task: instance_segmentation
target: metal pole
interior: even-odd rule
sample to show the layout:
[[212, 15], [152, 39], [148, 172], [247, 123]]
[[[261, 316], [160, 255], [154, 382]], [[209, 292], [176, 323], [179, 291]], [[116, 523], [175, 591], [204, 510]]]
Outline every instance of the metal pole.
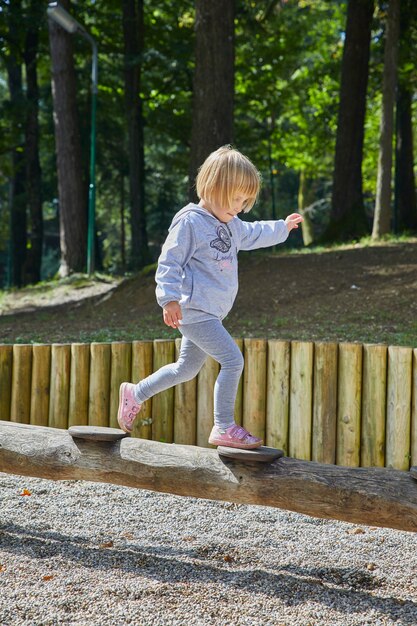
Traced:
[[95, 198], [96, 194], [95, 177], [96, 143], [96, 113], [98, 86], [98, 55], [96, 42], [87, 32], [80, 32], [91, 42], [93, 55], [92, 62], [91, 108], [91, 123], [90, 146], [90, 176], [89, 189], [88, 212], [87, 260], [87, 272], [90, 276], [94, 272], [95, 260]]
[[13, 213], [12, 198], [13, 194], [12, 183], [10, 180], [9, 185], [9, 239], [7, 248], [8, 248], [7, 270], [6, 279], [6, 286], [10, 288], [13, 286], [14, 279], [13, 275], [14, 271], [13, 247], [12, 243], [13, 241]]

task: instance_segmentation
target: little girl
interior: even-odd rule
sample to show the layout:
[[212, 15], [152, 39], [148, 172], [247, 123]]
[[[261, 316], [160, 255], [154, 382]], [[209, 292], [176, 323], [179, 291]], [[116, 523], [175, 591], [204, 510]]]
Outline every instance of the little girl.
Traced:
[[165, 324], [180, 331], [182, 335], [180, 355], [176, 363], [166, 365], [137, 384], [121, 383], [118, 423], [125, 432], [130, 432], [143, 403], [158, 393], [195, 377], [209, 355], [220, 364], [220, 371], [214, 387], [214, 425], [209, 438], [209, 444], [247, 449], [258, 448], [264, 442], [234, 422], [234, 408], [238, 385], [244, 363], [242, 353], [222, 323], [232, 306], [238, 290], [238, 269], [237, 256], [239, 251], [271, 246], [284, 242], [290, 233], [304, 218], [295, 212], [284, 220], [247, 222], [236, 217], [240, 213], [249, 211], [256, 201], [260, 187], [260, 174], [248, 158], [229, 146], [223, 146], [208, 156], [199, 171], [196, 182], [197, 195], [200, 199], [198, 204], [190, 203], [175, 215], [159, 258], [156, 274], [156, 298], [162, 309]]

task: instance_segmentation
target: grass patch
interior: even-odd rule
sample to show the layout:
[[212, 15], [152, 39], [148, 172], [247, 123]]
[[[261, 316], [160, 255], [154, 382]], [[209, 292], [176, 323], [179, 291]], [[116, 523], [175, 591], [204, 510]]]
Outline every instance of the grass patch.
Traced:
[[8, 294], [23, 294], [48, 293], [60, 287], [67, 287], [77, 289], [83, 288], [98, 283], [105, 283], [110, 284], [114, 282], [118, 282], [120, 279], [113, 276], [100, 273], [96, 273], [91, 276], [87, 274], [76, 273], [64, 278], [55, 278], [39, 282], [35, 284], [26, 286], [19, 288], [13, 287], [0, 290], [0, 301]]
[[6, 340], [6, 343], [26, 344], [51, 343], [89, 343], [96, 342], [100, 343], [121, 342], [131, 342], [137, 340], [174, 339], [182, 336], [179, 332], [154, 321], [145, 324], [142, 318], [140, 325], [136, 325], [126, 326], [122, 328], [118, 327], [104, 327], [97, 329], [86, 330], [62, 331], [56, 330], [51, 332], [47, 331], [39, 332], [23, 332], [18, 335], [11, 341]]
[[[348, 343], [361, 343], [393, 345], [417, 348], [417, 330], [413, 327], [407, 329], [389, 330], [373, 325], [366, 328], [359, 323], [341, 323], [337, 325], [318, 325], [316, 329], [313, 325], [304, 329], [301, 323], [295, 334], [294, 328], [289, 325], [274, 326], [270, 323], [266, 325], [248, 321], [247, 326], [228, 327], [234, 337], [259, 337], [289, 341], [304, 341]], [[103, 328], [98, 330], [58, 333], [23, 333], [17, 336], [10, 342], [7, 338], [5, 343], [28, 344], [49, 343], [81, 343], [102, 342], [106, 343], [115, 342], [162, 339], [171, 340], [182, 337], [179, 332], [159, 325], [153, 327], [123, 328]]]
[[417, 237], [407, 234], [388, 234], [375, 241], [370, 235], [348, 242], [341, 243], [337, 242], [327, 244], [313, 245], [308, 247], [292, 248], [277, 248], [275, 254], [281, 254], [298, 255], [319, 254], [327, 252], [334, 252], [353, 249], [374, 247], [391, 246], [402, 244], [417, 244]]

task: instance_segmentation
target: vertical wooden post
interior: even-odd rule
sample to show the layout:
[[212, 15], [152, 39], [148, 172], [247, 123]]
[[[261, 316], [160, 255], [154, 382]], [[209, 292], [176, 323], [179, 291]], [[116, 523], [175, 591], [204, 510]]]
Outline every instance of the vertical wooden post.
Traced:
[[31, 386], [32, 354], [32, 345], [20, 344], [14, 344], [13, 349], [12, 389], [11, 398], [10, 420], [14, 422], [30, 424]]
[[265, 442], [266, 408], [266, 377], [267, 355], [267, 344], [265, 339], [244, 339], [244, 351], [245, 365], [243, 375], [243, 426], [253, 435], [262, 438]]
[[214, 423], [214, 388], [215, 382], [219, 373], [219, 365], [212, 357], [208, 357], [198, 375], [197, 390], [197, 445], [203, 447], [209, 447], [208, 439]]
[[69, 406], [68, 426], [79, 425], [88, 425], [89, 392], [90, 376], [90, 344], [82, 343], [73, 343], [71, 346], [71, 366], [70, 383]]
[[302, 460], [311, 460], [312, 409], [313, 391], [313, 368], [314, 346], [313, 342], [292, 342], [291, 347], [290, 401], [289, 447], [289, 455]]
[[109, 424], [110, 383], [111, 351], [111, 347], [109, 343], [98, 343], [93, 342], [90, 346], [89, 408], [89, 412], [88, 419], [89, 425], [107, 427]]
[[[243, 374], [240, 379], [238, 388], [236, 396], [234, 416], [235, 421], [237, 425], [242, 425], [243, 421]], [[235, 338], [235, 341], [241, 352], [243, 352], [244, 348], [244, 343], [242, 338]]]
[[32, 369], [31, 392], [31, 402], [30, 423], [34, 425], [44, 426], [48, 426], [50, 397], [51, 371], [51, 345], [34, 345], [32, 349]]
[[338, 405], [337, 444], [336, 461], [338, 465], [357, 467], [360, 463], [360, 449], [361, 401], [362, 369], [362, 346], [358, 344], [346, 344], [339, 344]]
[[313, 423], [312, 436], [312, 460], [321, 463], [334, 464], [336, 459], [337, 402], [337, 373], [338, 347], [337, 343], [325, 343], [319, 342], [315, 344], [314, 365]]
[[411, 466], [417, 466], [417, 349], [413, 349], [413, 382], [412, 401], [411, 444]]
[[[151, 374], [153, 370], [153, 341], [136, 341], [132, 342], [132, 367], [130, 381], [136, 384]], [[133, 427], [132, 436], [147, 439], [151, 439], [152, 433], [152, 399], [150, 399], [143, 404], [139, 415]]]
[[69, 396], [70, 378], [70, 368], [71, 348], [69, 344], [52, 344], [51, 353], [51, 373], [50, 392], [49, 415], [48, 426], [54, 428], [59, 428], [66, 429], [68, 425]]
[[412, 371], [412, 348], [389, 346], [388, 351], [388, 372], [387, 397], [386, 466], [401, 470], [408, 470], [410, 466], [411, 407]]
[[0, 347], [0, 420], [9, 420], [10, 418], [12, 387], [13, 348], [12, 345], [1, 344]]
[[[174, 389], [170, 388], [154, 396], [152, 403], [152, 439], [168, 443], [172, 443], [173, 439], [174, 403]], [[155, 340], [154, 345], [153, 362], [155, 371], [168, 364], [174, 362], [175, 352], [175, 342], [172, 340]]]
[[132, 350], [131, 343], [125, 342], [113, 342], [111, 345], [111, 368], [110, 391], [110, 408], [109, 423], [110, 427], [118, 428], [117, 416], [119, 401], [119, 391], [121, 383], [130, 381], [131, 373], [131, 358]]
[[290, 386], [290, 343], [287, 341], [273, 340], [269, 340], [267, 354], [267, 380], [266, 403], [266, 445], [281, 449], [288, 455], [289, 408]]
[[387, 347], [382, 345], [364, 345], [363, 352], [362, 418], [361, 435], [361, 467], [385, 467], [385, 434], [387, 375]]
[[[174, 415], [174, 442], [179, 444], [195, 445], [196, 441], [197, 409], [197, 377], [191, 380], [176, 386], [174, 392], [174, 404], [175, 408]], [[178, 359], [180, 354], [181, 338], [175, 339], [176, 359]]]

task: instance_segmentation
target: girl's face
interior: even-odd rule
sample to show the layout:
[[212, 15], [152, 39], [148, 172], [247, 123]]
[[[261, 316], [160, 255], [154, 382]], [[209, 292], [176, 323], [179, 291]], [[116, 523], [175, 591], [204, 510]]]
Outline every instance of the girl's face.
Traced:
[[209, 211], [213, 215], [220, 221], [224, 223], [230, 222], [236, 215], [244, 210], [248, 201], [248, 197], [238, 193], [232, 198], [232, 204], [230, 208], [225, 208], [217, 206], [213, 204], [209, 203], [203, 199], [200, 200], [199, 205]]

